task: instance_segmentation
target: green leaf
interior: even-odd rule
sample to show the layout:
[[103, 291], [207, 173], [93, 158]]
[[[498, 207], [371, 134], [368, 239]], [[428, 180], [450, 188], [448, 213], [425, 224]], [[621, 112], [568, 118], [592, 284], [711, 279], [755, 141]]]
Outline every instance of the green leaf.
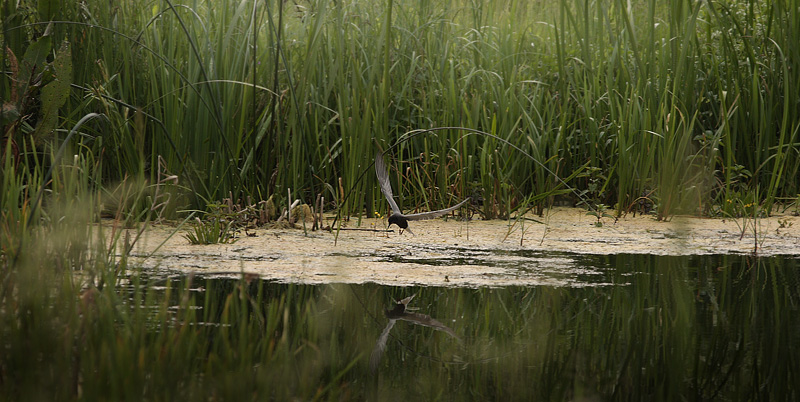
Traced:
[[34, 133], [34, 138], [39, 138], [50, 133], [56, 128], [58, 120], [58, 111], [60, 107], [64, 105], [69, 95], [72, 72], [72, 63], [70, 50], [68, 42], [64, 42], [58, 51], [54, 60], [51, 65], [53, 71], [54, 79], [42, 88], [41, 100], [42, 104], [41, 117]]
[[42, 21], [52, 21], [54, 17], [58, 11], [60, 4], [60, 0], [38, 0], [38, 10], [39, 16]]
[[24, 97], [30, 83], [32, 75], [41, 73], [44, 69], [48, 55], [52, 48], [50, 36], [43, 36], [36, 41], [30, 44], [26, 50], [21, 65], [18, 78], [19, 80], [19, 93], [21, 97]]

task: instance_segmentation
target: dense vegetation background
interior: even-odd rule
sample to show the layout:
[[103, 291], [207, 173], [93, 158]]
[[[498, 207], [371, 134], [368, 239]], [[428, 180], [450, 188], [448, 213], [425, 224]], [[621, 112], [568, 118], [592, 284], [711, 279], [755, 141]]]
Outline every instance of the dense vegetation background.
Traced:
[[[589, 204], [605, 204], [623, 213], [644, 200], [663, 218], [678, 212], [734, 215], [771, 212], [776, 202], [790, 204], [798, 199], [800, 104], [798, 78], [800, 18], [792, 2], [722, 1], [409, 1], [274, 2], [242, 1], [126, 1], [112, 4], [91, 0], [76, 2], [3, 0], [2, 109], [3, 189], [19, 184], [30, 187], [2, 198], [3, 210], [20, 208], [41, 185], [57, 193], [56, 181], [41, 183], [50, 166], [75, 166], [88, 177], [88, 185], [114, 194], [122, 182], [156, 183], [172, 174], [180, 180], [171, 209], [198, 208], [225, 198], [256, 202], [272, 195], [285, 205], [287, 189], [310, 204], [319, 193], [349, 213], [371, 212], [381, 197], [369, 172], [375, 139], [395, 158], [393, 179], [404, 182], [399, 194], [403, 208], [440, 206], [469, 195], [480, 200], [485, 217], [503, 217], [524, 205], [547, 206], [560, 182], [539, 163], [569, 182]], [[509, 142], [459, 129], [411, 132], [436, 127], [464, 127], [489, 133]], [[67, 138], [75, 123], [94, 112], [105, 117], [86, 120]], [[66, 150], [58, 159], [57, 149], [68, 139]], [[343, 193], [355, 185], [354, 194], [343, 201]]]
[[[742, 217], [741, 226], [777, 209], [799, 211], [800, 129], [800, 11], [794, 1], [516, 0], [305, 1], [159, 0], [0, 0], [0, 127], [0, 400], [274, 399], [480, 399], [620, 399], [774, 399], [797, 400], [797, 271], [794, 259], [721, 256], [708, 259], [642, 256], [586, 257], [607, 268], [611, 286], [489, 289], [418, 289], [415, 304], [434, 317], [451, 317], [466, 344], [442, 342], [434, 330], [414, 331], [404, 326], [383, 361], [392, 366], [375, 377], [365, 363], [385, 323], [379, 311], [393, 299], [407, 297], [410, 289], [379, 286], [306, 286], [265, 283], [245, 274], [239, 281], [153, 278], [127, 259], [150, 219], [192, 217], [187, 211], [220, 211], [214, 203], [287, 206], [287, 191], [309, 203], [324, 194], [327, 206], [355, 216], [387, 210], [372, 173], [375, 142], [388, 152], [396, 193], [403, 208], [438, 208], [470, 195], [485, 218], [506, 217], [535, 207], [538, 213], [560, 197], [604, 212], [650, 209], [661, 219], [680, 213]], [[414, 352], [432, 348], [447, 361]], [[109, 215], [119, 218], [102, 225], [87, 224]]]

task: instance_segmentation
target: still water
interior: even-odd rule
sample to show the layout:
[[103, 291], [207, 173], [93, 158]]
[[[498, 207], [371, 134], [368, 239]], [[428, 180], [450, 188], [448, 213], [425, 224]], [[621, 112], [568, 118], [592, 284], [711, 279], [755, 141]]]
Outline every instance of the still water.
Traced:
[[[563, 254], [513, 257], [568, 260], [569, 271], [539, 265], [541, 276], [557, 278], [554, 285], [492, 288], [398, 287], [374, 285], [303, 285], [269, 282], [249, 276], [234, 278], [169, 273], [145, 276], [129, 292], [147, 288], [179, 310], [189, 308], [196, 312], [194, 326], [203, 327], [209, 342], [226, 342], [225, 348], [240, 348], [258, 356], [248, 381], [270, 383], [266, 397], [276, 399], [407, 400], [800, 400], [800, 305], [800, 260], [793, 257], [757, 257], [734, 255], [673, 257], [642, 255], [597, 256]], [[225, 319], [232, 304], [250, 312], [252, 333], [238, 344], [229, 337], [245, 324]], [[274, 352], [279, 344], [289, 345], [286, 353]], [[487, 262], [478, 255], [472, 256], [481, 265]]]

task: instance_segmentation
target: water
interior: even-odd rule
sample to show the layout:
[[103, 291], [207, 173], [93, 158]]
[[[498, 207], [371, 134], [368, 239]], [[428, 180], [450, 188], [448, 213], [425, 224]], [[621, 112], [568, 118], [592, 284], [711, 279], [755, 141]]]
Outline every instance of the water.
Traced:
[[[492, 288], [398, 287], [374, 285], [304, 285], [273, 283], [257, 279], [193, 276], [188, 288], [199, 318], [193, 325], [204, 326], [210, 336], [221, 336], [215, 331], [236, 330], [242, 323], [224, 321], [226, 305], [239, 300], [263, 330], [253, 336], [252, 342], [269, 346], [286, 342], [291, 353], [283, 357], [264, 352], [264, 364], [257, 363], [252, 375], [265, 381], [280, 381], [286, 393], [270, 394], [274, 397], [313, 395], [324, 399], [423, 400], [607, 400], [611, 399], [702, 400], [799, 400], [796, 384], [800, 378], [800, 259], [785, 257], [760, 258], [736, 255], [673, 257], [641, 255], [592, 256], [561, 253], [554, 255], [470, 252], [457, 261], [421, 260], [402, 255], [394, 261], [429, 265], [432, 271], [440, 264], [517, 264], [520, 270], [557, 278], [574, 277], [571, 281], [560, 280], [551, 285]], [[187, 292], [164, 290], [186, 288], [187, 276], [175, 274], [143, 277], [142, 283], [177, 309]], [[376, 343], [389, 322], [383, 310], [395, 307], [395, 301], [415, 294], [408, 306], [418, 320], [396, 320], [382, 347]], [[382, 352], [371, 370], [369, 363], [377, 348]], [[523, 261], [562, 261], [557, 265]], [[417, 325], [427, 317], [427, 325]]]

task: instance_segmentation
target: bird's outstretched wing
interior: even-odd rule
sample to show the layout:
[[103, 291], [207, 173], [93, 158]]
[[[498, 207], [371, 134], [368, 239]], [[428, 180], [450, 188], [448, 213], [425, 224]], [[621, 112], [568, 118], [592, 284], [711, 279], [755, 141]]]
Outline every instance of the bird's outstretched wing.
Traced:
[[467, 202], [470, 198], [468, 197], [458, 204], [454, 206], [445, 209], [434, 211], [420, 213], [414, 214], [410, 214], [404, 215], [407, 220], [421, 220], [432, 219], [441, 216], [445, 215], [457, 209]]
[[403, 214], [393, 198], [392, 190], [389, 178], [388, 170], [385, 164], [382, 153], [376, 149], [375, 160], [375, 166], [376, 174], [381, 190], [386, 198], [392, 210], [393, 214]]
[[377, 369], [381, 359], [386, 347], [388, 336], [396, 321], [395, 319], [390, 319], [387, 325], [384, 329], [377, 341], [375, 347], [374, 347], [370, 357], [369, 364], [370, 371], [374, 373]]
[[445, 332], [457, 339], [460, 339], [455, 333], [454, 331], [437, 320], [427, 315], [419, 313], [407, 312], [399, 319], [406, 321], [419, 325], [430, 327], [437, 330]]

